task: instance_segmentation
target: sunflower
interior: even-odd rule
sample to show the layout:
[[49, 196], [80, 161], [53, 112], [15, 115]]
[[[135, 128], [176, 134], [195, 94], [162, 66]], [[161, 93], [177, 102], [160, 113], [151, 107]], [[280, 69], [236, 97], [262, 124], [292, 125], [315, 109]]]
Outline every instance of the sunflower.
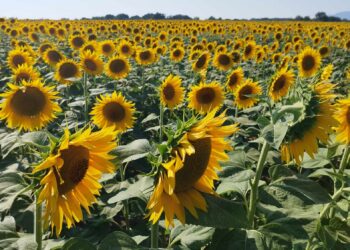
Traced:
[[19, 84], [23, 81], [29, 82], [34, 81], [40, 78], [40, 73], [33, 68], [33, 67], [26, 64], [22, 64], [13, 71], [13, 79], [14, 83]]
[[247, 43], [244, 48], [243, 53], [243, 58], [244, 60], [248, 60], [254, 58], [255, 56], [256, 47], [256, 43], [252, 41], [251, 41]]
[[156, 58], [155, 52], [151, 49], [139, 49], [136, 54], [136, 59], [137, 63], [143, 65], [147, 65], [151, 64], [155, 62]]
[[95, 196], [99, 195], [99, 191], [102, 186], [98, 181], [104, 173], [113, 173], [116, 167], [109, 161], [114, 158], [108, 153], [117, 147], [115, 140], [116, 134], [112, 129], [106, 129], [95, 132], [91, 132], [91, 128], [87, 128], [86, 130], [77, 132], [71, 136], [67, 128], [60, 143], [44, 161], [33, 169], [33, 173], [45, 170], [45, 176], [41, 179], [40, 183], [43, 187], [39, 193], [38, 202], [45, 203], [44, 222], [45, 226], [51, 225], [51, 231], [55, 231], [57, 237], [61, 232], [64, 221], [69, 229], [77, 222], [83, 220], [83, 215], [82, 206], [90, 215], [90, 206], [97, 201]]
[[227, 53], [223, 52], [219, 52], [215, 54], [213, 61], [214, 66], [217, 68], [222, 71], [226, 71], [232, 67], [233, 63], [232, 57]]
[[161, 172], [156, 186], [147, 205], [149, 212], [149, 219], [153, 224], [156, 223], [164, 211], [165, 219], [165, 227], [174, 226], [173, 220], [175, 216], [179, 219], [181, 223], [185, 224], [185, 208], [196, 218], [198, 218], [197, 209], [207, 212], [207, 204], [202, 193], [214, 194], [214, 181], [219, 179], [216, 172], [221, 169], [219, 162], [227, 161], [229, 158], [225, 151], [229, 151], [233, 150], [229, 143], [225, 138], [233, 134], [238, 130], [236, 124], [222, 126], [227, 119], [224, 113], [217, 117], [214, 117], [217, 110], [213, 110], [205, 117], [193, 125], [182, 137], [172, 151], [169, 161], [162, 164]]
[[189, 102], [188, 106], [193, 109], [202, 114], [208, 113], [209, 112], [214, 109], [219, 107], [223, 104], [224, 96], [224, 92], [222, 88], [218, 82], [213, 82], [208, 84], [202, 83], [196, 86], [193, 86], [188, 96]]
[[192, 65], [192, 68], [195, 72], [199, 72], [203, 70], [207, 69], [209, 63], [210, 57], [210, 53], [208, 52], [201, 52], [203, 53], [199, 53], [199, 55], [195, 60]]
[[119, 44], [117, 48], [118, 53], [123, 56], [128, 58], [129, 57], [133, 55], [134, 51], [133, 46], [129, 41], [123, 40], [119, 43]]
[[305, 113], [305, 118], [301, 121], [293, 125], [289, 130], [286, 137], [286, 141], [282, 145], [281, 156], [282, 160], [288, 163], [293, 159], [299, 166], [301, 163], [305, 152], [312, 158], [314, 158], [314, 154], [316, 154], [318, 149], [318, 140], [325, 144], [328, 144], [329, 136], [332, 132], [332, 127], [336, 126], [337, 122], [333, 117], [336, 108], [331, 104], [331, 100], [336, 96], [332, 92], [334, 85], [329, 83], [319, 83], [314, 86], [314, 90], [312, 90], [312, 96], [309, 102], [306, 106]]
[[56, 118], [56, 113], [61, 112], [60, 108], [54, 100], [58, 99], [57, 92], [53, 91], [54, 87], [45, 86], [38, 80], [33, 80], [35, 81], [27, 82], [23, 81], [21, 86], [10, 84], [8, 84], [9, 90], [6, 92], [0, 95], [4, 100], [0, 105], [0, 119], [2, 120], [6, 119], [7, 125], [10, 128], [17, 128], [31, 131], [40, 129]]
[[175, 62], [179, 62], [184, 58], [185, 52], [184, 48], [182, 47], [178, 47], [170, 51], [170, 59]]
[[124, 78], [129, 74], [130, 70], [130, 66], [129, 62], [126, 58], [118, 56], [114, 56], [109, 60], [105, 66], [105, 71], [108, 76], [115, 79]]
[[236, 87], [243, 83], [244, 77], [244, 73], [242, 68], [240, 67], [235, 70], [233, 70], [229, 76], [227, 78], [226, 85], [231, 91], [235, 91]]
[[45, 51], [51, 48], [53, 48], [55, 47], [51, 44], [47, 42], [43, 43], [42, 43], [39, 48], [38, 50], [41, 55], [44, 55]]
[[82, 48], [86, 41], [85, 42], [85, 38], [79, 35], [75, 35], [71, 36], [71, 37], [69, 41], [70, 45], [73, 49], [78, 50]]
[[81, 66], [86, 73], [92, 75], [99, 75], [103, 72], [104, 68], [103, 66], [103, 62], [101, 59], [95, 52], [88, 51], [86, 52], [82, 52], [80, 58], [80, 62]]
[[183, 102], [184, 96], [184, 90], [182, 86], [181, 88], [181, 81], [180, 77], [171, 75], [169, 75], [163, 82], [160, 87], [160, 100], [162, 105], [165, 106], [169, 107], [170, 109], [174, 109], [175, 107]]
[[65, 59], [65, 57], [57, 50], [52, 48], [45, 50], [43, 58], [46, 63], [53, 67], [54, 67], [61, 61]]
[[336, 106], [336, 111], [334, 115], [334, 118], [338, 121], [339, 125], [335, 127], [337, 133], [336, 140], [341, 143], [344, 143], [348, 145], [350, 144], [350, 100], [349, 98], [347, 99], [339, 100]]
[[93, 109], [90, 114], [93, 115], [92, 119], [94, 124], [101, 128], [110, 127], [121, 132], [125, 131], [133, 126], [134, 120], [133, 116], [135, 111], [133, 103], [128, 101], [123, 97], [121, 93], [113, 92], [111, 95], [101, 96], [100, 99], [97, 99], [97, 103], [94, 105]]
[[247, 79], [247, 80], [238, 86], [237, 87], [234, 93], [235, 99], [235, 104], [236, 104], [238, 108], [243, 109], [252, 107], [258, 100], [257, 96], [262, 94], [262, 88], [257, 84], [259, 83], [254, 82], [250, 79]]
[[320, 66], [321, 62], [321, 56], [318, 51], [315, 50], [309, 47], [306, 47], [298, 56], [298, 68], [301, 76], [304, 77], [308, 77], [312, 76], [316, 73]]
[[333, 66], [332, 64], [328, 64], [324, 69], [321, 75], [321, 80], [325, 81], [329, 80], [333, 72], [334, 67]]
[[8, 64], [11, 69], [14, 70], [19, 67], [19, 66], [24, 64], [31, 65], [32, 65], [33, 61], [33, 60], [29, 53], [28, 52], [23, 50], [23, 48], [16, 48], [16, 49], [9, 52], [7, 59]]
[[273, 79], [272, 83], [270, 84], [269, 91], [269, 95], [272, 99], [272, 100], [276, 102], [278, 101], [288, 93], [290, 87], [294, 82], [294, 74], [292, 70], [287, 71], [286, 68], [282, 68], [276, 75]]
[[55, 79], [59, 82], [63, 84], [70, 84], [74, 81], [80, 79], [82, 76], [81, 70], [79, 65], [74, 61], [69, 59], [64, 59], [57, 64], [56, 67]]
[[97, 54], [100, 54], [100, 49], [101, 51], [100, 45], [97, 41], [93, 40], [94, 41], [90, 41], [84, 44], [80, 50], [82, 52], [86, 52], [88, 51], [93, 52]]
[[318, 49], [319, 53], [323, 59], [324, 58], [326, 57], [330, 54], [330, 50], [328, 46], [322, 46], [322, 47]]
[[100, 42], [100, 45], [102, 54], [106, 56], [107, 57], [109, 57], [113, 55], [115, 51], [115, 46], [113, 42], [114, 41], [109, 40], [105, 40], [105, 41]]

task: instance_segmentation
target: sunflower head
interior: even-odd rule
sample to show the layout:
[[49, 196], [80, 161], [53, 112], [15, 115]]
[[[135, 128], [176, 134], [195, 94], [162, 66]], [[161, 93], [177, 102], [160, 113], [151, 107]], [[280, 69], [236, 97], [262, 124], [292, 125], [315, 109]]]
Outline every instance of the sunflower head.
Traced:
[[203, 70], [206, 70], [208, 66], [210, 58], [210, 53], [208, 52], [201, 52], [203, 53], [198, 53], [198, 54], [197, 58], [193, 59], [195, 60], [192, 65], [192, 69], [196, 72], [199, 72]]
[[106, 64], [105, 67], [105, 71], [108, 76], [114, 79], [126, 78], [130, 71], [130, 65], [128, 59], [127, 59], [124, 57], [119, 56], [115, 56], [111, 58], [110, 59]]
[[138, 49], [136, 55], [136, 60], [138, 64], [143, 65], [148, 65], [154, 63], [156, 60], [156, 55], [153, 49], [145, 48], [147, 49]]
[[243, 83], [244, 77], [244, 73], [242, 68], [240, 67], [230, 72], [232, 73], [228, 75], [226, 83], [227, 88], [231, 90], [231, 91], [235, 91], [236, 87]]
[[122, 55], [127, 58], [133, 55], [134, 51], [134, 48], [130, 41], [125, 40], [121, 40], [121, 41], [118, 46], [117, 49], [118, 53], [121, 55]]
[[122, 94], [114, 92], [110, 95], [102, 96], [98, 99], [92, 110], [90, 114], [93, 115], [92, 119], [94, 123], [100, 128], [111, 127], [115, 130], [123, 132], [132, 127], [134, 122], [134, 115], [135, 111], [133, 103], [126, 100]]
[[341, 143], [343, 143], [349, 145], [350, 143], [350, 100], [349, 98], [347, 99], [339, 100], [336, 106], [336, 110], [334, 116], [334, 118], [338, 121], [338, 125], [335, 127], [337, 136], [336, 135], [336, 140]]
[[19, 84], [23, 81], [29, 82], [37, 80], [40, 78], [40, 73], [33, 68], [33, 67], [26, 64], [23, 64], [16, 68], [13, 72], [13, 79], [14, 83]]
[[1, 95], [3, 101], [0, 105], [0, 119], [6, 120], [8, 128], [15, 128], [32, 131], [40, 129], [56, 118], [56, 114], [62, 110], [55, 101], [58, 97], [56, 92], [50, 87], [45, 86], [38, 80], [33, 81], [29, 82], [22, 81], [22, 84], [19, 86], [11, 84], [8, 84], [9, 90]]
[[80, 58], [80, 63], [82, 68], [87, 74], [94, 75], [100, 75], [103, 71], [104, 67], [103, 66], [103, 62], [101, 59], [95, 52], [88, 51], [86, 52], [82, 52]]
[[244, 48], [243, 53], [243, 58], [244, 60], [248, 60], [254, 58], [256, 49], [256, 45], [254, 41], [251, 41], [247, 43]]
[[175, 62], [179, 62], [184, 58], [185, 52], [184, 48], [182, 47], [178, 47], [170, 51], [170, 59]]
[[311, 90], [311, 96], [308, 101], [305, 108], [305, 114], [303, 119], [294, 124], [290, 127], [286, 137], [286, 141], [283, 145], [282, 155], [281, 156], [283, 160], [288, 161], [294, 159], [297, 164], [300, 165], [303, 159], [305, 151], [311, 158], [314, 158], [314, 154], [316, 154], [318, 149], [318, 141], [324, 144], [328, 144], [329, 134], [333, 132], [333, 127], [337, 125], [337, 121], [333, 117], [335, 110], [335, 108], [330, 101], [336, 96], [332, 93], [333, 91], [334, 85], [330, 83], [326, 83], [319, 83], [314, 86], [310, 86]]
[[74, 81], [80, 79], [82, 76], [81, 70], [79, 64], [78, 64], [74, 61], [70, 59], [65, 59], [61, 61], [56, 65], [55, 79], [59, 82], [63, 84], [70, 84]]
[[74, 35], [70, 38], [69, 43], [70, 41], [70, 45], [73, 49], [78, 50], [82, 48], [86, 41], [84, 37], [80, 35]]
[[102, 187], [98, 181], [104, 173], [111, 173], [115, 170], [115, 166], [109, 161], [115, 157], [108, 155], [110, 151], [116, 148], [116, 144], [115, 140], [116, 134], [112, 129], [106, 129], [92, 133], [91, 128], [87, 128], [86, 130], [77, 132], [71, 136], [67, 128], [63, 137], [48, 157], [40, 164], [33, 169], [33, 174], [41, 171], [45, 171], [45, 175], [40, 182], [42, 188], [39, 194], [38, 201], [45, 203], [44, 222], [46, 226], [51, 225], [51, 229], [59, 236], [64, 222], [69, 229], [77, 222], [83, 220], [83, 207], [89, 215], [90, 213], [90, 206], [97, 201], [95, 196], [99, 195], [99, 191]]
[[216, 110], [212, 110], [206, 117], [190, 126], [177, 141], [174, 146], [168, 159], [164, 162], [159, 170], [159, 176], [157, 184], [147, 206], [149, 210], [149, 218], [152, 223], [156, 223], [164, 212], [165, 218], [165, 227], [174, 226], [173, 222], [175, 215], [183, 225], [186, 221], [185, 216], [185, 208], [196, 218], [198, 218], [197, 209], [207, 212], [207, 205], [202, 193], [214, 194], [214, 180], [218, 179], [217, 171], [221, 169], [219, 162], [227, 161], [229, 158], [225, 151], [233, 150], [225, 138], [233, 134], [238, 130], [236, 124], [222, 126], [227, 119], [224, 113], [217, 117], [215, 117]]
[[224, 91], [218, 82], [212, 82], [208, 84], [204, 83], [200, 83], [199, 85], [195, 86], [192, 87], [190, 92], [188, 96], [189, 102], [189, 107], [196, 110], [199, 113], [204, 114], [209, 112], [214, 109], [219, 107], [223, 104], [224, 98]]
[[113, 42], [114, 41], [109, 40], [105, 40], [100, 43], [101, 51], [104, 56], [108, 57], [112, 56], [115, 52], [115, 46]]
[[232, 56], [231, 58], [230, 54], [223, 52], [217, 52], [214, 57], [213, 62], [215, 67], [222, 71], [226, 71], [230, 69], [232, 67], [233, 63]]
[[14, 70], [19, 67], [19, 66], [24, 64], [31, 65], [32, 65], [33, 61], [33, 59], [30, 54], [21, 47], [18, 48], [9, 52], [7, 59], [8, 64], [11, 69]]
[[44, 56], [43, 57], [45, 62], [51, 66], [54, 67], [61, 61], [65, 59], [63, 55], [57, 50], [53, 48], [49, 48], [44, 52]]
[[315, 50], [309, 47], [306, 47], [298, 56], [298, 66], [299, 72], [302, 77], [308, 77], [312, 76], [316, 73], [319, 68], [321, 64], [321, 57], [318, 51]]
[[234, 93], [235, 100], [234, 100], [237, 107], [241, 109], [249, 108], [255, 105], [258, 101], [258, 96], [262, 94], [262, 89], [259, 85], [258, 83], [254, 82], [250, 79], [248, 79], [245, 81], [237, 87]]
[[290, 87], [294, 82], [294, 75], [292, 70], [288, 71], [284, 68], [281, 70], [275, 75], [269, 88], [269, 95], [272, 99], [274, 102], [278, 101], [288, 93]]
[[168, 108], [173, 109], [177, 106], [183, 102], [184, 96], [184, 90], [182, 86], [181, 88], [181, 78], [177, 76], [169, 75], [163, 82], [160, 87], [160, 99], [161, 103], [163, 106], [167, 106]]

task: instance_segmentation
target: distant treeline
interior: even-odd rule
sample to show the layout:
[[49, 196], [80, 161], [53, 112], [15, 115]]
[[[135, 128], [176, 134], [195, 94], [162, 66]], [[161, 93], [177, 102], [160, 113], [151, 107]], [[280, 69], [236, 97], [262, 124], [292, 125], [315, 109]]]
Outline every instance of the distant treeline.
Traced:
[[[199, 20], [198, 16], [193, 18], [187, 15], [180, 14], [168, 16], [164, 14], [156, 12], [158, 13], [149, 13], [142, 16], [137, 15], [131, 16], [123, 13], [115, 15], [111, 14], [108, 14], [104, 16], [100, 16], [89, 18], [81, 18], [84, 20], [92, 19], [95, 20]], [[335, 16], [329, 16], [324, 12], [317, 12], [314, 18], [307, 16], [303, 16], [305, 17], [299, 15], [294, 18], [253, 18], [249, 20], [272, 21], [321, 21], [328, 22], [349, 21]], [[246, 19], [228, 19], [216, 18], [212, 16], [206, 20], [248, 20]]]

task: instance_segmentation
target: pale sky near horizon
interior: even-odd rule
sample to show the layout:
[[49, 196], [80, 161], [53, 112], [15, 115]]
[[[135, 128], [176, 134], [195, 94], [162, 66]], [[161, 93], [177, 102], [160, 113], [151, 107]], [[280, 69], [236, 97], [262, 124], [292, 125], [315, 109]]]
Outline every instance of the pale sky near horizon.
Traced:
[[69, 18], [73, 19], [77, 18], [97, 16], [103, 16], [107, 14], [114, 14], [125, 13], [129, 15], [143, 15], [147, 13], [161, 12], [167, 15], [182, 14], [188, 15], [192, 17], [208, 18], [210, 16], [233, 19], [238, 18], [283, 17], [294, 17], [298, 15], [314, 17], [315, 13], [319, 11], [324, 11], [329, 15], [333, 15], [339, 12], [350, 11], [350, 0], [177, 0], [175, 1], [165, 0], [69, 0], [0, 0], [0, 17], [35, 18], [48, 18], [52, 19]]

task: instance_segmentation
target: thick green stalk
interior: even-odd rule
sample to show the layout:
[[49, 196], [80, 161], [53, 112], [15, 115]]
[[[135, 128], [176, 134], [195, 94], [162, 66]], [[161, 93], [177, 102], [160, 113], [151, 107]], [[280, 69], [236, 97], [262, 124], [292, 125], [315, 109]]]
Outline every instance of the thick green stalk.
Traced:
[[43, 228], [42, 219], [42, 204], [38, 202], [38, 194], [36, 194], [35, 197], [35, 211], [34, 218], [35, 224], [34, 230], [35, 240], [37, 244], [37, 250], [41, 250], [42, 248], [42, 237], [43, 233], [42, 228]]
[[262, 150], [260, 154], [257, 166], [256, 173], [253, 184], [252, 183], [250, 198], [248, 214], [248, 222], [250, 227], [253, 228], [254, 226], [254, 216], [255, 214], [258, 197], [258, 187], [264, 167], [264, 166], [266, 159], [270, 146], [267, 142], [266, 140], [263, 145]]
[[[333, 201], [335, 201], [339, 198], [342, 193], [344, 187], [344, 183], [343, 180], [341, 186], [338, 191], [337, 189], [339, 185], [337, 179], [335, 182], [335, 188], [334, 193], [332, 197], [332, 202], [327, 204], [323, 209], [320, 214], [320, 218], [324, 217], [328, 211], [331, 207]], [[343, 174], [345, 169], [348, 164], [348, 160], [350, 153], [350, 149], [349, 145], [347, 145], [343, 154], [340, 164], [338, 174], [341, 175]], [[330, 213], [332, 217], [334, 213], [334, 211], [332, 208]]]

